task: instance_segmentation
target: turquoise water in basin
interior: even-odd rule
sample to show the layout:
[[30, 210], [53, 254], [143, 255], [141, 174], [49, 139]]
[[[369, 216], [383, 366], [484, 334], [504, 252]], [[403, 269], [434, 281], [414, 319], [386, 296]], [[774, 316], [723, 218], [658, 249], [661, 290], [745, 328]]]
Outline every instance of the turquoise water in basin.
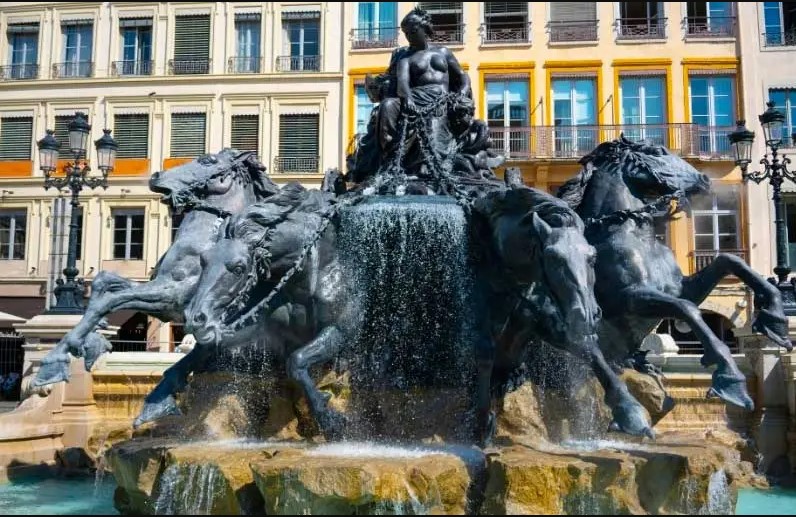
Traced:
[[[0, 484], [0, 515], [42, 515], [46, 514], [67, 515], [119, 515], [113, 506], [113, 492], [115, 488], [115, 482], [112, 475], [106, 475], [100, 483], [91, 478], [32, 478]], [[783, 489], [776, 488], [769, 490], [742, 490], [739, 495], [736, 511], [736, 515], [796, 515], [796, 489]]]

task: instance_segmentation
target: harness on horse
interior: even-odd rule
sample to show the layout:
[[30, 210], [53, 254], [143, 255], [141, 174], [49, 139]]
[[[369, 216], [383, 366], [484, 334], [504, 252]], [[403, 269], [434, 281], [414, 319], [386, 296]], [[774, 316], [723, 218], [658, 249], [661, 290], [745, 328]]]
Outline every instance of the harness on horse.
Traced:
[[[587, 218], [584, 222], [586, 229], [586, 233], [593, 233], [605, 230], [611, 226], [623, 224], [629, 220], [632, 220], [640, 226], [651, 224], [656, 217], [664, 217], [668, 220], [684, 208], [680, 205], [687, 202], [685, 191], [679, 190], [674, 193], [662, 196], [654, 201], [636, 209], [630, 210], [619, 210], [597, 218]], [[675, 208], [672, 208], [672, 201], [676, 202]]]

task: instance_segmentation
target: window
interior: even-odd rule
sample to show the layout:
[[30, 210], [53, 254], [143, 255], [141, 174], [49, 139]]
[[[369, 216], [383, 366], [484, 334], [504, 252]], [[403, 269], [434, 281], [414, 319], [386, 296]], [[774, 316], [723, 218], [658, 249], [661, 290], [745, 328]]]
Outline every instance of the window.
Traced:
[[319, 114], [286, 114], [280, 116], [279, 154], [277, 161], [276, 170], [280, 172], [298, 172], [317, 173], [319, 166]]
[[661, 2], [620, 2], [620, 17], [617, 24], [620, 38], [631, 39], [665, 38], [665, 25], [664, 4]]
[[792, 141], [792, 136], [796, 131], [796, 88], [791, 89], [773, 89], [769, 90], [769, 99], [774, 102], [777, 109], [785, 114], [786, 118], [783, 128], [783, 147], [796, 147], [796, 141]]
[[12, 79], [32, 79], [38, 77], [38, 48], [39, 26], [38, 22], [28, 24], [9, 24], [7, 31], [10, 57], [9, 56], [10, 69], [6, 73], [5, 78]]
[[598, 24], [596, 2], [549, 2], [550, 16], [549, 29], [551, 42], [596, 41]]
[[796, 45], [796, 3], [792, 2], [763, 2], [764, 26], [765, 26], [764, 41], [764, 46], [792, 46]]
[[456, 44], [461, 44], [463, 41], [463, 31], [464, 27], [462, 2], [420, 2], [420, 7], [428, 12], [435, 30], [435, 34], [429, 39], [434, 42]]
[[74, 118], [74, 115], [60, 115], [55, 116], [54, 133], [54, 137], [60, 144], [58, 159], [74, 160], [74, 156], [69, 148], [69, 132], [68, 127]]
[[117, 153], [117, 158], [135, 158], [144, 159], [148, 157], [149, 121], [149, 116], [146, 114], [119, 114], [114, 116], [114, 138], [119, 146]]
[[691, 76], [690, 84], [691, 122], [697, 125], [699, 152], [703, 154], [715, 155], [732, 153], [727, 135], [734, 130], [735, 112], [734, 76]]
[[233, 115], [231, 118], [231, 147], [243, 151], [250, 151], [259, 152], [259, 115]]
[[[77, 224], [77, 229], [76, 236], [77, 244], [76, 251], [77, 249], [76, 257], [77, 261], [82, 259], [82, 250], [83, 228], [83, 215], [84, 211], [82, 206], [78, 207]], [[66, 208], [71, 217], [71, 205], [66, 204]], [[68, 239], [68, 229], [66, 238]], [[68, 246], [68, 240], [67, 243]]]
[[113, 258], [116, 260], [143, 260], [144, 228], [144, 209], [113, 209], [112, 212], [114, 224], [113, 245]]
[[686, 25], [687, 35], [692, 36], [716, 36], [723, 37], [734, 36], [735, 19], [733, 15], [733, 11], [732, 2], [687, 2], [687, 14]]
[[577, 127], [581, 126], [594, 126], [596, 122], [596, 80], [592, 78], [554, 78], [552, 82], [555, 151], [557, 157], [569, 157], [588, 152], [595, 148], [598, 140], [597, 130], [593, 127]]
[[171, 63], [171, 72], [178, 75], [187, 74], [209, 74], [210, 56], [210, 15], [193, 15], [191, 16], [176, 16], [175, 21], [174, 58]]
[[367, 128], [373, 108], [378, 104], [371, 101], [364, 84], [355, 85], [355, 100], [356, 104], [355, 113], [356, 113], [355, 130], [355, 134], [363, 134], [367, 132]]
[[667, 128], [663, 126], [666, 122], [666, 100], [664, 81], [664, 77], [620, 76], [619, 88], [620, 100], [620, 116], [621, 124], [635, 126], [622, 128], [626, 137], [633, 140], [639, 140], [646, 139], [657, 145], [667, 145]]
[[171, 117], [171, 124], [170, 155], [173, 157], [183, 157], [194, 158], [206, 153], [206, 113], [173, 113]]
[[116, 64], [116, 73], [120, 75], [150, 75], [152, 71], [152, 20], [148, 18], [128, 18], [120, 20], [120, 24], [122, 48], [122, 61]]
[[93, 23], [80, 20], [73, 23], [66, 23], [62, 24], [64, 56], [64, 62], [58, 72], [59, 77], [89, 77], [92, 72]]
[[184, 212], [178, 213], [171, 212], [171, 242], [173, 243], [176, 239], [177, 234], [185, 216]]
[[353, 48], [376, 48], [391, 47], [396, 45], [398, 36], [397, 7], [397, 2], [358, 2], [357, 23], [354, 32]]
[[26, 160], [31, 160], [31, 153], [33, 137], [33, 117], [4, 117], [0, 119], [0, 161]]
[[280, 71], [320, 71], [320, 45], [319, 38], [320, 24], [319, 13], [309, 12], [284, 12], [283, 17], [283, 42], [285, 55], [280, 57], [278, 67]]
[[24, 260], [25, 256], [26, 226], [26, 218], [27, 212], [24, 210], [0, 210], [0, 260]]
[[484, 20], [483, 43], [508, 42], [529, 42], [528, 7], [528, 2], [484, 2]]
[[692, 202], [693, 212], [694, 238], [694, 250], [699, 251], [708, 251], [715, 254], [721, 251], [737, 250], [740, 246], [738, 209], [739, 205], [739, 187], [730, 187], [716, 186], [712, 194], [695, 197]]
[[232, 72], [237, 73], [260, 73], [260, 51], [261, 15], [257, 13], [245, 14], [235, 14], [235, 26], [237, 45], [237, 56], [232, 60], [233, 67]]
[[[487, 121], [490, 128], [490, 135], [493, 140], [493, 146], [498, 152], [502, 151], [508, 156], [519, 154], [528, 154], [529, 148], [529, 134], [527, 128], [529, 124], [529, 88], [528, 77], [524, 79], [506, 80], [486, 78], [486, 95]], [[513, 130], [509, 128], [517, 128]]]

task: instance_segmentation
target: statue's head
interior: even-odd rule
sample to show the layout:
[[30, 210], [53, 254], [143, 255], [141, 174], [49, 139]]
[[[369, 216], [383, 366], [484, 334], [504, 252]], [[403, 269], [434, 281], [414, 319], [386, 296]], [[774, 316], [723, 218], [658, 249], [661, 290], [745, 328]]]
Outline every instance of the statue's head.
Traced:
[[429, 13], [417, 6], [405, 16], [401, 23], [401, 28], [405, 35], [408, 41], [412, 46], [425, 43], [430, 36], [434, 33], [433, 25]]

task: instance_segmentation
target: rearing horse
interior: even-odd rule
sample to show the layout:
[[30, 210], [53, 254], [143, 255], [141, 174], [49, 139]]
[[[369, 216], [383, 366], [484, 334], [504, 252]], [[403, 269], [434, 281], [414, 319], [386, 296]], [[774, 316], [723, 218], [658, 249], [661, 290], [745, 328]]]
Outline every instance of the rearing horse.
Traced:
[[703, 319], [698, 306], [724, 277], [734, 274], [752, 289], [761, 304], [752, 327], [787, 349], [791, 349], [779, 291], [737, 256], [719, 253], [710, 265], [689, 276], [683, 275], [671, 250], [656, 240], [653, 233], [653, 218], [646, 209], [645, 201], [650, 195], [683, 197], [709, 192], [710, 180], [682, 159], [670, 153], [663, 147], [629, 141], [622, 136], [617, 140], [603, 143], [581, 160], [582, 170], [559, 189], [558, 196], [569, 203], [587, 224], [587, 239], [597, 250], [595, 294], [603, 312], [600, 340], [604, 352], [615, 361], [623, 361], [640, 347], [642, 339], [666, 317], [681, 319], [688, 324], [704, 346], [703, 367], [716, 366], [708, 396], [717, 396], [732, 404], [751, 410], [754, 404], [747, 391], [745, 377], [734, 361], [727, 345], [712, 332]]

